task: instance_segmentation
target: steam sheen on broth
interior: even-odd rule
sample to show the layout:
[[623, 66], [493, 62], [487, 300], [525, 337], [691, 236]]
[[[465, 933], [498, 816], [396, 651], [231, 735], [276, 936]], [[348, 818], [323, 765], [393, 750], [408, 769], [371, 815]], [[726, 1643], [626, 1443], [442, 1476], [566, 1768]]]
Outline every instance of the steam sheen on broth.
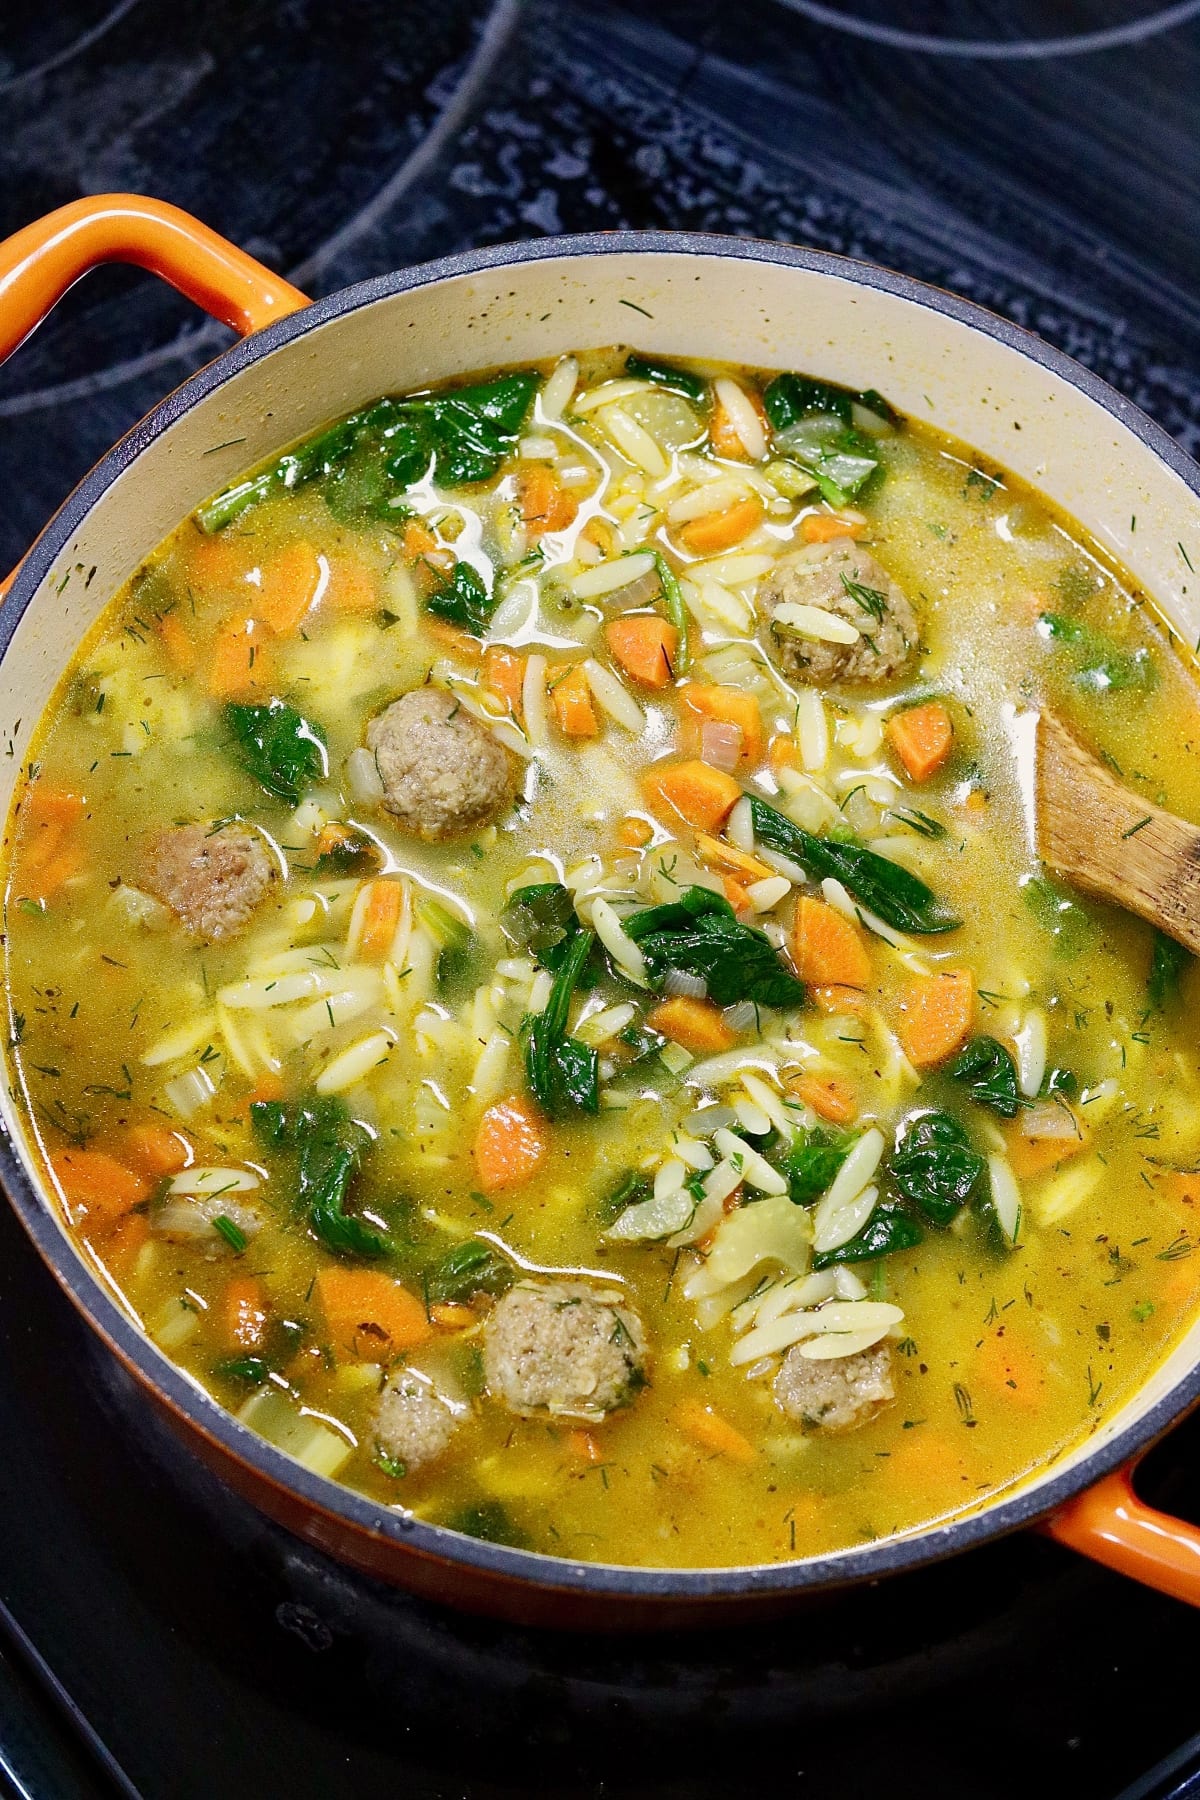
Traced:
[[366, 408], [214, 498], [158, 548], [100, 617], [44, 717], [9, 825], [6, 946], [13, 1086], [77, 1244], [164, 1353], [270, 1442], [380, 1502], [473, 1534], [577, 1559], [681, 1567], [777, 1561], [911, 1531], [978, 1506], [1068, 1450], [1143, 1383], [1195, 1307], [1200, 1061], [1183, 1017], [1191, 960], [1139, 923], [1056, 886], [1033, 857], [1021, 781], [1032, 711], [1049, 703], [1146, 799], [1200, 816], [1194, 673], [1146, 603], [1074, 528], [1008, 475], [866, 395], [798, 376], [646, 359], [621, 348]]

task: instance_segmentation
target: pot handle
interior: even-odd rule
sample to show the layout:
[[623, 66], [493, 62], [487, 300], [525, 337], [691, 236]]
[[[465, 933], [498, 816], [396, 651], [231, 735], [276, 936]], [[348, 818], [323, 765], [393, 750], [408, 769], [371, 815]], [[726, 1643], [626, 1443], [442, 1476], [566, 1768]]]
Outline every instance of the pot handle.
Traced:
[[111, 194], [81, 199], [44, 216], [0, 244], [0, 361], [17, 348], [79, 277], [100, 264], [113, 261], [131, 262], [157, 274], [218, 319], [243, 336], [310, 303], [304, 294], [186, 212], [168, 203], [132, 194]]
[[1042, 1529], [1057, 1541], [1107, 1567], [1189, 1604], [1200, 1608], [1200, 1528], [1148, 1506], [1137, 1497], [1132, 1483], [1136, 1462], [1111, 1473], [1045, 1520]]

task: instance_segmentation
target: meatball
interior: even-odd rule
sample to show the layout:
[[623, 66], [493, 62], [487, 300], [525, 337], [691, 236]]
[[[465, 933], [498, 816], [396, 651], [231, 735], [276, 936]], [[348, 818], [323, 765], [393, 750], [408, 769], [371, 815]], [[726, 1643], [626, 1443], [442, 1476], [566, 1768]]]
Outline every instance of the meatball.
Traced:
[[[780, 560], [761, 582], [757, 595], [768, 646], [785, 674], [806, 683], [821, 685], [837, 681], [874, 683], [888, 680], [901, 672], [920, 644], [919, 624], [911, 604], [887, 571], [849, 538], [838, 538], [828, 543], [809, 546]], [[848, 643], [831, 642], [805, 635], [791, 608], [810, 605], [833, 615], [858, 634]]]
[[225, 1246], [230, 1247], [215, 1222], [219, 1218], [227, 1219], [248, 1242], [261, 1230], [262, 1220], [257, 1210], [235, 1199], [232, 1195], [213, 1194], [206, 1196], [176, 1195], [152, 1215], [151, 1224], [154, 1232], [172, 1242], [195, 1244], [215, 1249]]
[[777, 1405], [790, 1417], [828, 1434], [848, 1431], [868, 1422], [895, 1397], [891, 1351], [886, 1342], [845, 1357], [818, 1360], [805, 1357], [799, 1344], [790, 1349], [776, 1377], [773, 1390]]
[[529, 1415], [545, 1411], [594, 1421], [630, 1402], [644, 1380], [645, 1334], [639, 1317], [618, 1292], [569, 1281], [521, 1281], [499, 1300], [486, 1322], [483, 1335], [484, 1374], [489, 1392], [516, 1414]]
[[403, 1468], [404, 1473], [413, 1474], [435, 1461], [448, 1447], [458, 1428], [459, 1420], [427, 1381], [410, 1372], [400, 1372], [389, 1379], [381, 1395], [376, 1415], [375, 1436], [378, 1449]]
[[514, 780], [510, 755], [449, 690], [428, 685], [402, 696], [371, 722], [365, 736], [384, 786], [383, 804], [411, 833], [434, 842], [460, 835], [495, 817], [508, 802]]
[[230, 938], [245, 928], [279, 874], [276, 865], [260, 836], [237, 822], [216, 828], [201, 823], [162, 831], [151, 847], [145, 884], [177, 914], [189, 931], [208, 941]]

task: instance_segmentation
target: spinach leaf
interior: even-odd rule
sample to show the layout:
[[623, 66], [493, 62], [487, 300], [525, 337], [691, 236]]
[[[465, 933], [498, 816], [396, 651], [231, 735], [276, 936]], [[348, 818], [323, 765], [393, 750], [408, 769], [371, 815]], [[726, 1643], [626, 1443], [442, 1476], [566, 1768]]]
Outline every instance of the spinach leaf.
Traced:
[[1183, 973], [1190, 960], [1190, 954], [1185, 947], [1156, 928], [1154, 932], [1151, 964], [1147, 987], [1147, 992], [1151, 1007], [1159, 1011], [1165, 1010], [1168, 1004], [1178, 998]]
[[1027, 1103], [1020, 1091], [1015, 1061], [1007, 1048], [990, 1036], [982, 1035], [972, 1039], [949, 1066], [949, 1077], [962, 1082], [976, 1101], [1006, 1118], [1013, 1118]]
[[945, 1112], [931, 1111], [909, 1121], [889, 1164], [892, 1181], [903, 1196], [915, 1204], [935, 1225], [948, 1226], [974, 1194], [986, 1167], [985, 1158], [972, 1148], [967, 1133], [958, 1120]]
[[491, 480], [515, 444], [541, 379], [534, 371], [519, 371], [485, 382], [410, 400], [384, 399], [316, 434], [258, 474], [234, 484], [197, 509], [196, 520], [206, 534], [222, 530], [250, 508], [276, 494], [319, 479], [326, 484], [326, 499], [336, 517], [350, 521], [363, 517], [404, 517], [399, 501], [405, 489], [431, 472], [436, 480], [451, 487]]
[[705, 978], [710, 998], [720, 1007], [745, 999], [767, 1006], [784, 1007], [800, 1005], [804, 997], [804, 986], [783, 963], [764, 933], [740, 923], [725, 898], [697, 885], [683, 890], [678, 901], [638, 911], [623, 921], [624, 929], [641, 948], [652, 984], [658, 989], [671, 969]]
[[450, 575], [442, 578], [425, 600], [426, 611], [461, 627], [473, 636], [482, 637], [486, 632], [496, 605], [496, 599], [473, 566], [463, 561], [457, 561]]
[[441, 1521], [447, 1528], [484, 1541], [519, 1548], [528, 1547], [528, 1536], [515, 1524], [503, 1503], [496, 1500], [481, 1500], [460, 1508]]
[[897, 930], [920, 935], [938, 934], [956, 929], [962, 922], [947, 910], [925, 883], [900, 865], [874, 853], [852, 837], [818, 837], [801, 828], [765, 801], [753, 796], [750, 802], [755, 837], [767, 846], [801, 864], [810, 875], [836, 878], [870, 911]]
[[372, 1140], [366, 1128], [351, 1118], [343, 1103], [335, 1097], [313, 1095], [294, 1102], [254, 1102], [251, 1107], [252, 1126], [264, 1146], [293, 1154], [296, 1205], [317, 1237], [339, 1254], [375, 1257], [392, 1248], [388, 1238], [345, 1210], [345, 1201]]
[[704, 406], [708, 397], [708, 384], [702, 377], [669, 363], [635, 353], [626, 356], [625, 373], [632, 378], [646, 381], [680, 395], [698, 406]]
[[271, 1372], [269, 1364], [262, 1357], [246, 1356], [244, 1357], [231, 1357], [218, 1362], [214, 1367], [214, 1374], [226, 1379], [240, 1381], [252, 1386], [258, 1386], [265, 1382]]
[[790, 1200], [799, 1205], [811, 1205], [827, 1191], [855, 1141], [855, 1136], [818, 1127], [798, 1134], [778, 1162], [779, 1171], [788, 1179]]
[[919, 1224], [914, 1221], [899, 1201], [886, 1197], [878, 1202], [869, 1220], [856, 1237], [833, 1250], [814, 1254], [813, 1269], [818, 1271], [838, 1264], [870, 1260], [915, 1247], [923, 1240], [923, 1232]]
[[853, 408], [856, 400], [878, 414], [880, 406], [887, 404], [871, 389], [865, 395], [790, 372], [775, 377], [764, 392], [764, 404], [776, 446], [810, 472], [829, 505], [842, 506], [865, 489], [882, 468], [876, 443], [853, 426]]
[[1157, 684], [1158, 670], [1151, 650], [1143, 645], [1131, 650], [1116, 644], [1106, 633], [1083, 621], [1064, 614], [1047, 612], [1040, 615], [1039, 625], [1046, 636], [1069, 651], [1074, 665], [1073, 679], [1076, 685], [1096, 693], [1126, 690], [1148, 690]]
[[482, 1291], [496, 1296], [507, 1290], [515, 1277], [511, 1264], [485, 1239], [468, 1239], [449, 1250], [426, 1271], [424, 1277], [425, 1290], [431, 1302], [463, 1303]]
[[531, 1092], [549, 1118], [556, 1119], [577, 1111], [595, 1114], [599, 1109], [598, 1051], [565, 1034], [571, 995], [591, 952], [595, 934], [581, 928], [575, 933], [558, 967], [548, 1004], [542, 1014], [528, 1015], [523, 1023], [526, 1077]]
[[563, 884], [550, 882], [528, 885], [514, 891], [500, 921], [504, 934], [515, 947], [531, 953], [542, 968], [555, 972], [561, 966], [572, 940], [580, 928], [571, 894]]
[[1093, 924], [1089, 914], [1058, 885], [1045, 876], [1031, 876], [1023, 879], [1020, 884], [1023, 899], [1036, 920], [1054, 939], [1054, 952], [1065, 961], [1072, 961], [1090, 947], [1095, 935]]
[[228, 703], [224, 710], [225, 722], [240, 753], [241, 765], [268, 792], [294, 805], [298, 802], [305, 782], [324, 778], [329, 768], [324, 732], [283, 701], [274, 697], [268, 704]]
[[318, 856], [312, 871], [316, 878], [341, 878], [355, 875], [364, 876], [376, 873], [381, 866], [382, 858], [378, 844], [367, 834], [351, 826], [336, 823], [325, 826], [318, 841]]
[[1061, 1095], [1070, 1098], [1078, 1092], [1078, 1080], [1073, 1071], [1064, 1067], [1053, 1067], [1046, 1070], [1039, 1092], [1040, 1099]]

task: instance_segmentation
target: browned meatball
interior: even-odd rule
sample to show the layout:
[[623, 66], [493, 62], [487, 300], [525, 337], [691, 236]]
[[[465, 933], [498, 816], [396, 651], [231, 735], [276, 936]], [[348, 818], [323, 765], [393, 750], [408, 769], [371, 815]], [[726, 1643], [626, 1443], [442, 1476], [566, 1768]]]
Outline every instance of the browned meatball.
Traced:
[[208, 941], [230, 938], [245, 928], [278, 876], [278, 868], [260, 836], [238, 823], [215, 828], [201, 823], [162, 831], [150, 848], [146, 886], [175, 911], [189, 931]]
[[[901, 673], [921, 642], [918, 621], [909, 600], [877, 560], [847, 537], [812, 546], [782, 558], [763, 579], [758, 590], [758, 605], [765, 629], [765, 642], [785, 675], [816, 686], [837, 681], [868, 683], [885, 681]], [[850, 643], [834, 643], [807, 636], [789, 617], [789, 608], [798, 605], [817, 607], [853, 627], [859, 635]]]
[[830, 1359], [815, 1360], [804, 1356], [800, 1345], [794, 1345], [785, 1358], [773, 1385], [774, 1396], [783, 1413], [817, 1430], [830, 1434], [848, 1431], [868, 1422], [895, 1397], [891, 1349], [886, 1342], [852, 1355]]
[[427, 1381], [410, 1372], [400, 1371], [390, 1378], [381, 1395], [376, 1415], [376, 1441], [378, 1448], [407, 1474], [414, 1474], [440, 1457], [448, 1447], [458, 1428], [458, 1421], [451, 1410]]
[[425, 839], [436, 841], [464, 834], [496, 816], [508, 802], [513, 784], [512, 758], [502, 745], [447, 689], [427, 685], [396, 700], [367, 727], [366, 739], [385, 789], [383, 804], [408, 830]]
[[483, 1361], [488, 1392], [515, 1413], [529, 1415], [544, 1412], [596, 1420], [631, 1401], [643, 1382], [646, 1341], [640, 1318], [618, 1292], [575, 1281], [521, 1281], [496, 1304], [484, 1327]]

